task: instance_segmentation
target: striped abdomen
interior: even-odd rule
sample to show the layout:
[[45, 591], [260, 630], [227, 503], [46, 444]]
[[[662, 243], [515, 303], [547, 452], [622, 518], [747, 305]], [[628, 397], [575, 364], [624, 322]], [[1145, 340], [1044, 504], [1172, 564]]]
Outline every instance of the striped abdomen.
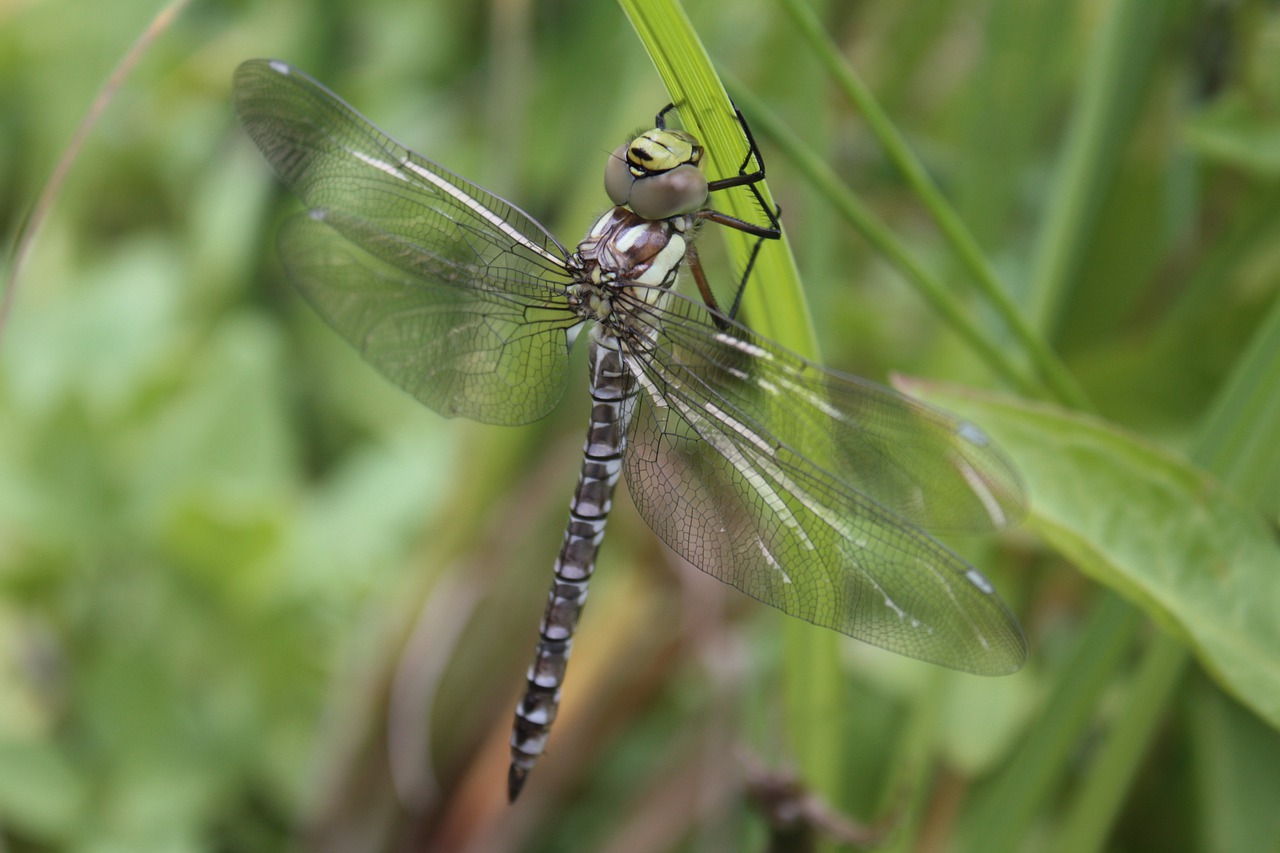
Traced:
[[621, 469], [626, 430], [634, 405], [636, 393], [614, 339], [598, 325], [592, 329], [590, 350], [592, 414], [581, 470], [541, 627], [534, 660], [528, 672], [526, 691], [517, 707], [511, 739], [511, 761], [508, 784], [509, 797], [513, 802], [542, 752], [559, 705], [561, 688], [573, 638], [586, 595]]

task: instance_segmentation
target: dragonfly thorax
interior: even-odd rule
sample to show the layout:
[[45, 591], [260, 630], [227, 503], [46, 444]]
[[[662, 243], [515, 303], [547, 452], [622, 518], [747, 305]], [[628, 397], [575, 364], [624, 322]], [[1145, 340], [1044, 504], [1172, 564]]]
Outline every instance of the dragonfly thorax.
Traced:
[[649, 220], [624, 207], [615, 207], [600, 218], [577, 248], [571, 265], [578, 284], [576, 298], [580, 312], [592, 319], [603, 320], [610, 312], [611, 294], [619, 289], [628, 289], [635, 298], [651, 303], [663, 291], [673, 285], [686, 255], [691, 231], [698, 221], [693, 216], [681, 215], [662, 220]]

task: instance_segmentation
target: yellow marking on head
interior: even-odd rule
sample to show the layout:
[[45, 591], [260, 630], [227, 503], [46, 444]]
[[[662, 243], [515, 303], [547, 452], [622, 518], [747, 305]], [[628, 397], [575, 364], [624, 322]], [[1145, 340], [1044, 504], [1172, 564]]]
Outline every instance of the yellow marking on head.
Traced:
[[654, 128], [633, 139], [627, 149], [627, 159], [632, 171], [637, 177], [668, 171], [684, 164], [699, 165], [702, 157], [702, 146], [691, 134], [681, 131]]

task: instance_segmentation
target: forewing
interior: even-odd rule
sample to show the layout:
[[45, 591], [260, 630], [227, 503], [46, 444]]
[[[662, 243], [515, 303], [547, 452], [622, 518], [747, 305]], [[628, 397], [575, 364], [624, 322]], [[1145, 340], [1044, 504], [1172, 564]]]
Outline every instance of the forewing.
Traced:
[[234, 101], [242, 124], [287, 186], [311, 209], [284, 228], [279, 245], [291, 278], [325, 320], [386, 376], [438, 412], [502, 424], [526, 423], [544, 415], [562, 396], [568, 362], [568, 329], [579, 321], [565, 299], [571, 279], [565, 267], [565, 250], [536, 221], [505, 201], [397, 144], [312, 78], [278, 61], [254, 60], [240, 65], [234, 77]]
[[[904, 655], [975, 673], [997, 674], [1015, 671], [1026, 657], [1023, 633], [984, 576], [920, 529], [924, 523], [990, 528], [1021, 510], [1021, 493], [1011, 467], [975, 428], [876, 385], [823, 369], [738, 327], [717, 331], [701, 306], [672, 293], [661, 308], [634, 307], [634, 332], [623, 340], [642, 391], [629, 436], [625, 467], [632, 497], [643, 517], [671, 547], [701, 569], [790, 614]], [[893, 445], [898, 430], [906, 449]]]
[[[332, 221], [341, 214], [313, 212], [291, 218], [280, 231], [280, 249], [289, 274], [298, 283], [309, 303], [386, 377], [437, 412], [497, 424], [523, 424], [545, 415], [562, 397], [567, 367], [564, 327], [578, 318], [565, 312], [536, 311], [520, 300], [489, 290], [434, 285], [430, 279], [411, 274], [362, 249], [369, 240], [340, 239]], [[347, 235], [358, 234], [358, 221], [342, 228]]]
[[661, 326], [660, 346], [654, 355], [686, 378], [684, 393], [737, 406], [746, 420], [757, 420], [779, 445], [804, 454], [846, 488], [856, 492], [909, 523], [935, 533], [988, 532], [1018, 520], [1025, 512], [1025, 493], [1015, 468], [979, 427], [878, 384], [819, 366], [731, 321], [727, 332], [716, 328], [704, 306], [673, 293], [651, 323]]

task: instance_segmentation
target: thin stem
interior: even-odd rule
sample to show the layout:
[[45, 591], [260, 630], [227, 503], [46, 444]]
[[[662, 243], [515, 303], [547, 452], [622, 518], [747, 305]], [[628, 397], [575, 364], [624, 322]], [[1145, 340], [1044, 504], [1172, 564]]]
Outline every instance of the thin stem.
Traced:
[[1147, 74], [1162, 32], [1162, 18], [1169, 0], [1112, 0], [1084, 64], [1085, 75], [1066, 145], [1062, 154], [1036, 248], [1029, 295], [1031, 317], [1043, 334], [1051, 337], [1059, 324], [1069, 291], [1092, 234], [1096, 214], [1110, 188]]
[[757, 129], [771, 141], [846, 220], [917, 288], [921, 295], [940, 316], [996, 374], [1002, 377], [1021, 393], [1031, 395], [1038, 393], [1039, 386], [1026, 376], [1007, 350], [998, 346], [976, 322], [961, 300], [939, 278], [916, 261], [912, 253], [874, 213], [851, 191], [825, 161], [809, 148], [762, 102], [746, 89], [734, 86], [734, 97], [750, 116]]
[[[1088, 409], [1089, 405], [1083, 392], [1044, 340], [1026, 321], [970, 231], [939, 189], [866, 85], [825, 33], [815, 13], [801, 0], [779, 0], [843, 92], [857, 108], [889, 158], [931, 213], [963, 265], [969, 272], [979, 293], [985, 298], [1020, 345], [1040, 380], [1058, 401], [1075, 408]], [[929, 295], [930, 303], [936, 305], [937, 296]]]

